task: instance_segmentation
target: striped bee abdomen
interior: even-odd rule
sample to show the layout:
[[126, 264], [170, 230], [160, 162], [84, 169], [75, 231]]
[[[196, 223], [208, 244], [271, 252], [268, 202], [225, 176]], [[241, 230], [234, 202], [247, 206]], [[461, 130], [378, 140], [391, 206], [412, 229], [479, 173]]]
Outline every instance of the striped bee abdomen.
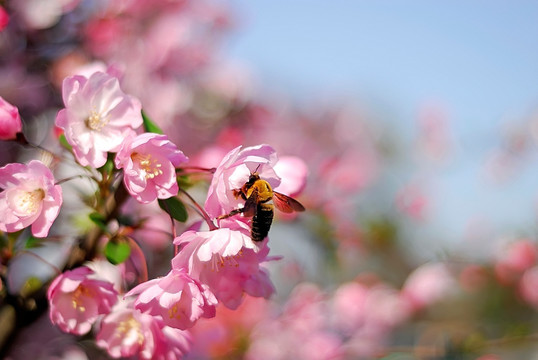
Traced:
[[272, 223], [274, 211], [273, 210], [273, 205], [269, 204], [264, 204], [262, 203], [257, 205], [257, 209], [255, 214], [252, 220], [251, 235], [252, 241], [263, 241], [267, 236]]

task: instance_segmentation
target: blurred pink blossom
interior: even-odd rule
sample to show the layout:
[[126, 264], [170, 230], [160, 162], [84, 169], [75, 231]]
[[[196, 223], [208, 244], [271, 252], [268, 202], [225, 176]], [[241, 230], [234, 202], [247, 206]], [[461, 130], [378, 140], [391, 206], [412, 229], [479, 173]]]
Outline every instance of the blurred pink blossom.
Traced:
[[105, 164], [107, 157], [107, 152], [117, 152], [127, 137], [134, 134], [134, 130], [142, 125], [141, 106], [138, 100], [124, 93], [120, 88], [118, 79], [102, 72], [96, 72], [88, 78], [81, 76], [72, 76], [65, 79], [62, 87], [63, 100], [66, 108], [59, 111], [56, 120], [56, 125], [63, 129], [67, 140], [72, 147], [75, 155], [79, 163], [84, 166], [90, 165], [97, 168]]
[[117, 154], [115, 160], [116, 168], [123, 169], [124, 175], [124, 182], [127, 190], [136, 200], [142, 203], [148, 203], [157, 199], [166, 199], [178, 194], [177, 176], [175, 169], [182, 163], [187, 161], [187, 157], [176, 147], [176, 145], [169, 141], [167, 136], [151, 133], [143, 133], [134, 138], [126, 139], [121, 149]]
[[137, 295], [134, 304], [135, 308], [155, 316], [161, 316], [164, 322], [169, 326], [183, 330], [192, 327], [200, 317], [210, 318], [215, 316], [215, 307], [217, 300], [205, 284], [202, 284], [189, 275], [184, 269], [173, 268], [166, 276], [150, 280], [139, 285], [127, 293], [126, 296]]
[[495, 265], [495, 273], [497, 277], [502, 283], [509, 284], [513, 283], [518, 280], [524, 271], [532, 267], [536, 264], [538, 257], [538, 249], [535, 243], [527, 239], [521, 239], [508, 245], [499, 252]]
[[138, 241], [148, 245], [153, 251], [161, 251], [172, 244], [173, 236], [171, 232], [171, 225], [170, 216], [166, 213], [162, 211], [157, 202], [154, 202], [143, 204], [133, 199], [132, 201], [127, 201], [124, 207], [126, 213], [133, 214], [141, 224], [141, 226], [135, 228], [132, 237]]
[[183, 358], [190, 351], [192, 338], [190, 332], [168, 326], [164, 326], [160, 329], [163, 334], [162, 341], [158, 350], [154, 355], [152, 359], [157, 360], [178, 360]]
[[33, 160], [27, 164], [13, 163], [0, 168], [0, 186], [3, 190], [0, 194], [0, 230], [10, 232], [17, 231], [31, 225], [32, 234], [37, 237], [46, 237], [59, 212], [62, 202], [62, 188], [56, 184], [52, 173], [49, 168], [39, 161]]
[[182, 248], [172, 261], [172, 267], [177, 268], [185, 267], [191, 276], [198, 279], [203, 283], [207, 284], [218, 300], [230, 309], [235, 309], [241, 304], [244, 293], [257, 297], [268, 297], [274, 292], [274, 288], [265, 270], [259, 264], [267, 260], [269, 249], [265, 243], [255, 245], [249, 237], [250, 229], [244, 223], [228, 221], [228, 223], [234, 223], [235, 229], [222, 228], [211, 231], [196, 232], [192, 231], [187, 231], [173, 241]]
[[80, 0], [52, 0], [44, 2], [37, 0], [20, 0], [12, 3], [17, 12], [24, 22], [27, 27], [31, 29], [43, 29], [48, 28], [56, 24], [62, 15], [76, 7]]
[[[16, 138], [16, 134], [22, 131], [22, 124], [18, 109], [14, 106], [6, 101], [0, 96], [0, 140], [11, 140]], [[0, 15], [0, 29], [1, 27], [1, 13]]]
[[395, 202], [399, 210], [410, 217], [417, 220], [423, 220], [426, 215], [426, 211], [429, 204], [429, 200], [424, 190], [424, 187], [417, 183], [411, 183], [404, 186], [397, 192]]
[[245, 341], [245, 335], [250, 334], [253, 328], [270, 316], [271, 308], [271, 304], [263, 298], [246, 297], [242, 305], [233, 311], [223, 306], [218, 307], [216, 317], [209, 319], [201, 319], [190, 331], [194, 339], [192, 348], [189, 354], [189, 359], [211, 359], [231, 357], [231, 354], [236, 354], [237, 350], [241, 348]]
[[242, 148], [239, 146], [228, 153], [217, 167], [212, 179], [205, 204], [205, 208], [209, 215], [215, 218], [243, 205], [244, 199], [234, 197], [233, 190], [241, 188], [248, 180], [251, 173], [257, 172], [261, 178], [268, 182], [274, 190], [280, 185], [281, 179], [275, 172], [274, 167], [278, 160], [275, 150], [266, 144]]
[[278, 187], [278, 191], [289, 196], [296, 196], [302, 192], [306, 184], [306, 179], [308, 172], [307, 164], [300, 158], [295, 156], [281, 156], [274, 168], [275, 171], [281, 179], [281, 183]]
[[49, 288], [47, 294], [50, 306], [50, 318], [52, 323], [56, 325], [65, 332], [81, 335], [86, 334], [100, 315], [109, 313], [112, 307], [117, 302], [118, 294], [112, 283], [102, 280], [95, 275], [94, 271], [84, 266], [72, 270], [66, 271], [53, 280]]
[[378, 155], [370, 149], [352, 149], [344, 151], [336, 156], [325, 158], [320, 167], [320, 173], [330, 194], [340, 194], [360, 191], [372, 183], [374, 179], [378, 176], [380, 163], [379, 165]]
[[526, 302], [538, 310], [538, 266], [534, 266], [534, 267], [527, 269], [523, 274], [520, 280], [519, 285], [519, 290], [522, 297]]
[[456, 281], [445, 264], [441, 263], [427, 263], [418, 267], [409, 275], [402, 288], [402, 296], [411, 304], [412, 308], [416, 311], [428, 306], [444, 298], [452, 292], [453, 292], [457, 285]]
[[1, 6], [0, 7], [0, 31], [4, 30], [4, 28], [8, 25], [9, 21], [9, 16], [5, 9]]
[[354, 282], [346, 283], [340, 285], [335, 292], [332, 299], [332, 306], [335, 324], [339, 327], [344, 334], [349, 334], [353, 332], [364, 325], [365, 319], [365, 304], [368, 293], [368, 288], [360, 283]]
[[304, 283], [295, 288], [281, 315], [275, 319], [269, 318], [262, 322], [254, 328], [251, 337], [252, 342], [247, 351], [245, 358], [249, 360], [260, 359], [278, 360], [293, 359], [314, 359], [318, 360], [343, 359], [342, 341], [337, 334], [331, 331], [328, 314], [329, 308], [324, 295], [316, 285]]

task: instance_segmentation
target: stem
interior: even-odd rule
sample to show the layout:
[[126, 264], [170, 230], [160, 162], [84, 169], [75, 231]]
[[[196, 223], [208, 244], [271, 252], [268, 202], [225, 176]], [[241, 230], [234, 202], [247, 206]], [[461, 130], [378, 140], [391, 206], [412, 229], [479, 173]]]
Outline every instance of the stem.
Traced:
[[212, 174], [215, 173], [216, 169], [215, 167], [211, 168], [200, 167], [196, 166], [184, 166], [186, 167], [178, 168], [177, 167], [176, 172], [180, 172], [186, 170], [193, 170], [197, 171], [208, 172]]
[[214, 230], [218, 229], [218, 228], [213, 222], [210, 217], [207, 213], [196, 201], [190, 194], [181, 188], [179, 188], [179, 191], [187, 196], [193, 204], [197, 209], [202, 217], [208, 225], [211, 231]]
[[57, 274], [58, 275], [62, 274], [62, 271], [56, 266], [45, 259], [41, 256], [31, 251], [26, 250], [22, 250], [17, 253], [21, 254], [21, 253], [30, 255], [35, 257], [39, 260], [47, 265], [53, 269]]
[[98, 182], [98, 181], [95, 177], [88, 175], [78, 174], [80, 175], [76, 175], [59, 180], [55, 183], [55, 185], [59, 185], [71, 180], [78, 178], [88, 178]]

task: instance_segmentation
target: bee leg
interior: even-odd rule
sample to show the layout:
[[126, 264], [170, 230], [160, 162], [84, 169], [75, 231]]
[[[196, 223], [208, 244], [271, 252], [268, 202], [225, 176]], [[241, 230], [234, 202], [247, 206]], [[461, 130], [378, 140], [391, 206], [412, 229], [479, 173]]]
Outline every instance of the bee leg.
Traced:
[[244, 209], [245, 208], [238, 208], [240, 209], [235, 209], [230, 212], [230, 213], [222, 215], [217, 218], [218, 220], [225, 219], [238, 214], [243, 213]]

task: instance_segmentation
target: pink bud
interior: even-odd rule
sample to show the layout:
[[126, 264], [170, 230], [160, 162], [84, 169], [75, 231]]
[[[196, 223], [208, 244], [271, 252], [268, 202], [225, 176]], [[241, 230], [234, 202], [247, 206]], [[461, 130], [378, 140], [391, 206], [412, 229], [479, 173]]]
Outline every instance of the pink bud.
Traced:
[[[11, 140], [16, 138], [16, 134], [22, 131], [22, 125], [20, 116], [17, 108], [0, 97], [0, 140]], [[2, 22], [3, 24], [2, 13], [3, 9], [0, 6], [0, 31], [2, 28]]]
[[79, 335], [89, 332], [93, 324], [100, 315], [109, 313], [112, 307], [117, 300], [117, 293], [112, 283], [99, 278], [90, 268], [83, 266], [73, 270], [64, 272], [53, 281], [49, 288], [47, 295], [50, 306], [50, 316], [51, 322], [58, 326], [62, 331]]
[[0, 8], [0, 30], [1, 32], [4, 28], [5, 29], [9, 22], [9, 16], [5, 10], [1, 5]]

